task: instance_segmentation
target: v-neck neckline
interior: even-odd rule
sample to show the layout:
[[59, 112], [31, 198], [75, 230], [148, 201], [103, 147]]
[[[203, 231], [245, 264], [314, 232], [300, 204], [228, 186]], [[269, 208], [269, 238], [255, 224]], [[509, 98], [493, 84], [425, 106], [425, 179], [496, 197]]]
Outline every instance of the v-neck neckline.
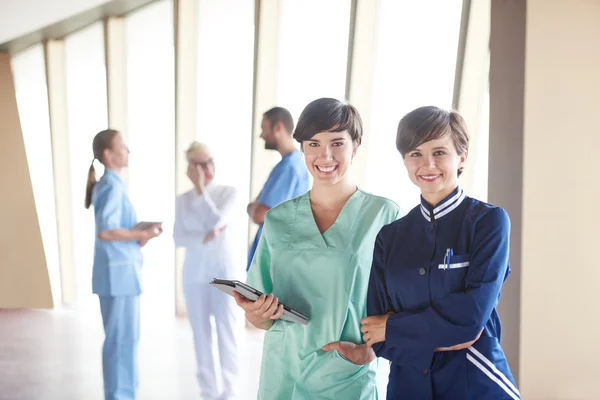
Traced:
[[[312, 210], [310, 199], [310, 191], [306, 193], [303, 200], [306, 212], [306, 218], [310, 217], [311, 221], [310, 225], [315, 237], [318, 237], [319, 244], [324, 247], [335, 247], [330, 239], [329, 243], [327, 239], [337, 232], [342, 231], [343, 236], [347, 236], [351, 231], [358, 214], [358, 209], [353, 214], [351, 211], [362, 203], [358, 200], [362, 198], [364, 193], [359, 187], [350, 197], [349, 197], [331, 226], [321, 233]], [[346, 213], [350, 213], [350, 217], [346, 216]]]

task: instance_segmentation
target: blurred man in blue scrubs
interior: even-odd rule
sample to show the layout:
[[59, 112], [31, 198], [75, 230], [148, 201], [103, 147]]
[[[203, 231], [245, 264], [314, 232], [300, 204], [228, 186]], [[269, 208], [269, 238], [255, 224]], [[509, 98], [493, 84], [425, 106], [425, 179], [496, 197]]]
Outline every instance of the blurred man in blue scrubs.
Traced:
[[[85, 207], [94, 206], [96, 234], [92, 280], [93, 292], [99, 296], [102, 317], [105, 333], [105, 339], [102, 352], [105, 400], [134, 400], [138, 389], [137, 362], [137, 346], [139, 338], [139, 296], [141, 292], [141, 268], [143, 263], [141, 249], [148, 241], [162, 233], [161, 224], [151, 224], [142, 230], [133, 228], [138, 222], [135, 211], [128, 197], [125, 184], [119, 175], [122, 169], [128, 166], [128, 149], [121, 134], [117, 131], [109, 129], [98, 133], [93, 139], [93, 149], [94, 159], [89, 170], [86, 192]], [[105, 173], [97, 183], [94, 165], [96, 159], [105, 166]]]
[[266, 212], [270, 209], [285, 201], [299, 196], [307, 192], [310, 187], [310, 177], [301, 152], [297, 149], [292, 135], [294, 128], [294, 121], [289, 111], [281, 107], [274, 107], [263, 114], [260, 137], [265, 141], [265, 149], [278, 151], [282, 157], [281, 161], [273, 168], [263, 188], [255, 201], [247, 205], [247, 213], [254, 223], [259, 225], [258, 231], [249, 251], [247, 269], [249, 269], [261, 234]]

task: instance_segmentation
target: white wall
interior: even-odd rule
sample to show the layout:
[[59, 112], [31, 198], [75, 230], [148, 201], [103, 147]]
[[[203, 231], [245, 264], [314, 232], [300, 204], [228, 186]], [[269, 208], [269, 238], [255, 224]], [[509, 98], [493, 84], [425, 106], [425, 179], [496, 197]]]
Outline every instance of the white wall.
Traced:
[[598, 386], [600, 345], [600, 313], [597, 306], [600, 286], [600, 262], [597, 255], [600, 217], [600, 181], [597, 176], [600, 135], [597, 119], [600, 100], [600, 0], [527, 0], [523, 198], [521, 337], [521, 385], [524, 398], [535, 400], [583, 400], [599, 398]]

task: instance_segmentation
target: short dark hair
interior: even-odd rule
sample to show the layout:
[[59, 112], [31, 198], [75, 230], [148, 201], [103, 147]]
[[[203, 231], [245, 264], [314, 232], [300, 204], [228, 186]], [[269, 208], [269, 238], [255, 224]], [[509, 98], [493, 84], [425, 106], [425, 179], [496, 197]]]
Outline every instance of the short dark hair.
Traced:
[[[468, 150], [470, 137], [468, 131], [467, 126], [465, 121], [459, 113], [453, 110], [446, 110], [433, 106], [425, 106], [416, 109], [405, 115], [400, 121], [397, 132], [396, 146], [403, 158], [409, 152], [414, 150], [424, 143], [441, 138], [448, 134], [451, 138], [458, 155], [462, 155]], [[462, 172], [462, 167], [458, 172], [459, 177]]]
[[292, 116], [290, 112], [286, 109], [282, 107], [274, 107], [264, 113], [262, 116], [271, 122], [271, 126], [274, 126], [276, 123], [281, 122], [288, 133], [292, 134], [294, 127], [294, 121]]
[[299, 118], [297, 126], [293, 138], [300, 143], [306, 140], [310, 140], [313, 136], [321, 132], [340, 132], [347, 131], [354, 142], [361, 143], [363, 133], [362, 122], [361, 118], [356, 108], [351, 105], [336, 99], [330, 98], [320, 98], [309, 103], [304, 109]]

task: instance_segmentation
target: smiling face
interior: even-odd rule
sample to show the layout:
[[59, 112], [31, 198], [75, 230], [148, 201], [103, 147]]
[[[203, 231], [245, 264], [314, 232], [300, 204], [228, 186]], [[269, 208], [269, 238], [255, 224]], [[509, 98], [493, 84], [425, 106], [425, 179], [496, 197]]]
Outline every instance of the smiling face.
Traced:
[[447, 134], [438, 139], [431, 140], [422, 144], [415, 149], [406, 153], [404, 157], [404, 161], [409, 177], [414, 184], [420, 188], [424, 199], [432, 205], [435, 205], [449, 195], [458, 185], [458, 171], [463, 168], [467, 157], [466, 151], [460, 156], [453, 142], [451, 135]]
[[315, 183], [333, 185], [343, 180], [346, 176], [350, 166], [357, 147], [346, 130], [341, 132], [321, 132], [316, 134], [310, 139], [302, 142], [302, 147], [307, 167], [314, 179]]
[[455, 110], [447, 110], [434, 106], [424, 106], [411, 111], [402, 118], [398, 126], [396, 141], [396, 146], [402, 157], [411, 181], [420, 188], [424, 199], [431, 205], [435, 205], [449, 195], [458, 185], [458, 178], [462, 172], [468, 153], [470, 138], [465, 120]]

